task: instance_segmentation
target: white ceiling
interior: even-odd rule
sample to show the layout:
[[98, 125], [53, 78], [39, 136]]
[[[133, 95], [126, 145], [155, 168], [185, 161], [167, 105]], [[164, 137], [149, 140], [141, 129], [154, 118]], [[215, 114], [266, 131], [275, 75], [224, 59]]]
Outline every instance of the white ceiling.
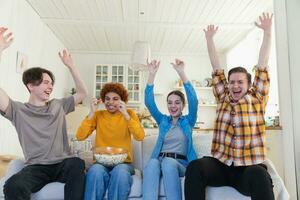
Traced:
[[215, 39], [217, 48], [222, 52], [226, 51], [232, 47], [254, 28], [254, 22], [263, 11], [272, 11], [273, 7], [272, 0], [27, 0], [41, 18], [68, 49], [73, 52], [92, 53], [129, 53], [132, 49], [133, 43], [138, 40], [150, 42], [152, 52], [158, 54], [184, 54], [188, 55], [197, 54], [201, 54], [206, 52], [206, 45], [203, 30], [207, 24], [215, 24], [219, 25], [219, 31]]

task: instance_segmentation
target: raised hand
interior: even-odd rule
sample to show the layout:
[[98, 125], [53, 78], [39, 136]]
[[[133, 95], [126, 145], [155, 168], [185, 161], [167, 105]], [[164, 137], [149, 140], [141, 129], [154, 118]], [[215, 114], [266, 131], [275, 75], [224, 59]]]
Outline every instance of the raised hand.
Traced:
[[127, 113], [127, 108], [126, 103], [120, 100], [119, 103], [118, 107], [117, 107], [120, 112], [124, 114], [125, 113]]
[[147, 66], [150, 74], [156, 74], [157, 71], [159, 67], [160, 63], [160, 61], [154, 60], [153, 60], [149, 63], [147, 59]]
[[178, 59], [175, 59], [175, 63], [170, 63], [177, 72], [180, 73], [184, 71], [185, 65], [183, 61]]
[[13, 39], [12, 32], [8, 32], [5, 36], [5, 32], [7, 31], [7, 28], [4, 27], [0, 27], [0, 53], [5, 49], [10, 46], [10, 45], [13, 41]]
[[270, 55], [271, 41], [271, 34], [272, 20], [273, 14], [265, 13], [263, 13], [259, 18], [260, 23], [255, 22], [255, 25], [260, 28], [264, 31], [262, 44], [261, 45], [258, 62], [257, 66], [259, 67], [257, 68], [263, 69], [268, 65], [269, 55]]
[[98, 110], [99, 104], [103, 103], [102, 102], [102, 100], [100, 99], [98, 100], [97, 98], [93, 98], [91, 101], [90, 106], [90, 111], [89, 116], [93, 116], [94, 112], [96, 112]]
[[212, 25], [208, 25], [206, 29], [203, 29], [203, 30], [205, 33], [205, 35], [207, 43], [207, 47], [210, 60], [212, 67], [214, 71], [218, 69], [220, 69], [219, 59], [217, 54], [216, 49], [213, 38], [216, 33], [218, 30], [218, 26]]
[[130, 118], [130, 117], [127, 111], [127, 106], [125, 102], [120, 100], [119, 103], [118, 107], [117, 107], [119, 111], [123, 114], [126, 120], [129, 120]]
[[260, 28], [265, 31], [271, 31], [272, 23], [273, 14], [265, 13], [264, 13], [260, 16], [259, 17], [259, 23], [257, 22], [255, 22], [255, 25], [259, 28]]
[[203, 29], [204, 33], [205, 31], [205, 36], [208, 40], [208, 38], [213, 38], [213, 37], [216, 33], [218, 30], [218, 26], [212, 25], [208, 25], [206, 29]]
[[69, 68], [72, 69], [70, 68], [74, 68], [74, 65], [73, 60], [69, 52], [65, 49], [63, 51], [58, 53], [60, 58], [64, 64], [65, 65]]
[[180, 77], [181, 79], [184, 83], [188, 81], [188, 79], [186, 75], [184, 70], [185, 66], [184, 62], [182, 60], [176, 59], [175, 58], [175, 63], [170, 63], [176, 71]]

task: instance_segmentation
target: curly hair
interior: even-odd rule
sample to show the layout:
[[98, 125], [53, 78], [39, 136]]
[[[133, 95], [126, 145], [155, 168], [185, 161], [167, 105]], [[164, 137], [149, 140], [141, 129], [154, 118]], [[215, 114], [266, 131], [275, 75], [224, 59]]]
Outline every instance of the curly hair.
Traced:
[[122, 98], [120, 99], [126, 103], [127, 103], [128, 99], [128, 92], [125, 87], [121, 84], [120, 83], [116, 83], [110, 82], [112, 83], [106, 83], [103, 87], [101, 91], [100, 96], [101, 99], [104, 103], [105, 97], [105, 95], [110, 92], [113, 92], [117, 94]]

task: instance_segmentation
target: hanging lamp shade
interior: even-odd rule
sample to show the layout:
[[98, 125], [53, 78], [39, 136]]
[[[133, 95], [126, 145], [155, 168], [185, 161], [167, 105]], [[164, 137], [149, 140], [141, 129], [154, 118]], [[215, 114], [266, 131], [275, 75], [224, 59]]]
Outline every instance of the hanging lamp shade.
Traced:
[[141, 71], [147, 70], [147, 59], [148, 59], [150, 63], [151, 55], [150, 45], [148, 42], [142, 41], [137, 41], [134, 43], [130, 67], [132, 70]]

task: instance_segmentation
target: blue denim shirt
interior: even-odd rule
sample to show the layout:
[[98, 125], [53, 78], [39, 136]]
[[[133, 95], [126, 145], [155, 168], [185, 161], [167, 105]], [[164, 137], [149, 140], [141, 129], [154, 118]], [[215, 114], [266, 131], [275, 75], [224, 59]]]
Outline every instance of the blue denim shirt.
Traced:
[[[188, 162], [189, 162], [197, 158], [195, 150], [193, 146], [192, 137], [192, 130], [195, 124], [197, 119], [198, 101], [196, 93], [191, 83], [188, 82], [184, 83], [184, 89], [185, 89], [188, 102], [188, 114], [180, 117], [177, 122], [177, 124], [182, 130], [188, 141], [187, 158]], [[145, 104], [149, 110], [152, 116], [158, 124], [159, 128], [159, 134], [154, 148], [152, 152], [151, 158], [158, 158], [162, 148], [165, 136], [171, 127], [172, 125], [172, 117], [168, 115], [162, 114], [158, 109], [155, 102], [153, 89], [154, 85], [147, 84], [145, 91]]]

